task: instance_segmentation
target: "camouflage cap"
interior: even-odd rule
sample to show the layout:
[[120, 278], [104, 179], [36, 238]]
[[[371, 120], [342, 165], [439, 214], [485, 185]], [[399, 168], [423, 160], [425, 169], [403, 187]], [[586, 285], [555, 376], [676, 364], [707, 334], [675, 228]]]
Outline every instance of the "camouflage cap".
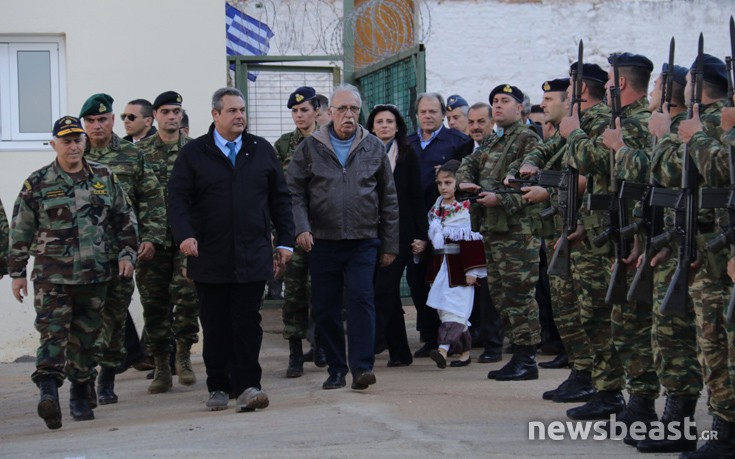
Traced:
[[502, 84], [495, 87], [491, 92], [489, 96], [489, 101], [491, 106], [495, 95], [499, 94], [497, 93], [508, 95], [515, 99], [518, 103], [522, 104], [524, 100], [524, 94], [518, 87], [507, 84]]
[[52, 136], [59, 138], [69, 135], [74, 134], [81, 134], [85, 132], [79, 119], [75, 117], [71, 116], [64, 116], [57, 120], [54, 124], [52, 132]]
[[[727, 69], [725, 63], [717, 57], [704, 53], [702, 56], [703, 60], [703, 79], [704, 81], [724, 89], [726, 89], [728, 85], [727, 80]], [[697, 59], [696, 57], [689, 70], [692, 71], [696, 70]]]
[[79, 118], [83, 118], [90, 115], [99, 115], [113, 112], [112, 104], [114, 100], [109, 94], [99, 93], [91, 96], [85, 101], [80, 112]]
[[459, 95], [452, 95], [447, 98], [446, 108], [448, 112], [462, 106], [469, 106], [469, 104], [464, 98]]
[[305, 86], [297, 88], [293, 93], [291, 93], [287, 102], [287, 108], [291, 108], [296, 105], [300, 104], [304, 102], [312, 99], [316, 97], [316, 92], [314, 88]]
[[542, 89], [544, 93], [551, 92], [565, 92], [569, 86], [570, 82], [570, 78], [557, 78], [559, 79], [548, 80], [542, 84]]
[[182, 106], [182, 96], [178, 93], [174, 91], [167, 91], [157, 96], [152, 106], [153, 110], [158, 110], [161, 106], [166, 105], [171, 105]]

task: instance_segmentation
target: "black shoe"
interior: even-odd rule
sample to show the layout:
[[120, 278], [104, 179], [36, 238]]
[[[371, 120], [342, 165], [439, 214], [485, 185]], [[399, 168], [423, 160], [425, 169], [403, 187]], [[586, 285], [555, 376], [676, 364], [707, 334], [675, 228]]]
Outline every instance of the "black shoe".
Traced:
[[97, 408], [98, 404], [98, 396], [96, 390], [95, 383], [95, 379], [90, 379], [87, 383], [87, 397], [88, 403], [91, 409]]
[[620, 391], [598, 391], [592, 399], [583, 405], [578, 407], [573, 408], [566, 411], [568, 417], [575, 420], [590, 420], [607, 419], [613, 414], [618, 414], [625, 408], [625, 401]]
[[113, 404], [118, 402], [118, 397], [114, 392], [114, 382], [116, 373], [116, 369], [114, 368], [101, 367], [97, 383], [98, 401], [100, 405]]
[[324, 349], [320, 347], [317, 347], [315, 352], [314, 361], [315, 366], [322, 368], [327, 366], [326, 354]]
[[410, 365], [411, 365], [412, 361], [410, 362], [405, 362], [401, 360], [389, 360], [387, 364], [387, 367], [406, 367]]
[[346, 386], [345, 373], [341, 372], [335, 372], [334, 374], [330, 373], [326, 381], [323, 383], [322, 388], [326, 390], [335, 389], [341, 388]]
[[357, 374], [353, 377], [353, 381], [351, 385], [351, 389], [356, 390], [365, 390], [371, 385], [376, 383], [376, 379], [375, 375], [372, 371], [368, 370], [369, 371], [364, 371]]
[[574, 374], [574, 369], [572, 371], [566, 380], [565, 380], [556, 388], [552, 390], [546, 391], [542, 394], [542, 399], [547, 400], [553, 400], [555, 395], [568, 386], [571, 382]]
[[557, 339], [557, 340], [546, 342], [537, 347], [539, 351], [542, 355], [556, 355], [566, 353], [562, 342]]
[[464, 367], [470, 365], [472, 361], [471, 357], [470, 357], [465, 360], [455, 360], [450, 363], [450, 367]]
[[568, 356], [566, 352], [563, 353], [559, 354], [554, 358], [550, 361], [546, 362], [542, 362], [538, 364], [539, 367], [549, 369], [554, 369], [569, 368], [569, 361]]
[[502, 360], [502, 349], [485, 349], [485, 351], [479, 356], [478, 361], [480, 363], [490, 363], [497, 362]]
[[572, 370], [568, 379], [569, 384], [562, 388], [561, 386], [554, 396], [553, 401], [557, 403], [567, 403], [586, 402], [592, 399], [596, 391], [593, 386], [591, 380], [591, 371]]
[[413, 357], [416, 358], [429, 358], [431, 350], [435, 350], [437, 347], [436, 343], [430, 342], [425, 342], [418, 350], [414, 352]]
[[687, 418], [691, 426], [690, 432], [677, 431], [676, 439], [670, 439], [667, 434], [665, 438], [655, 440], [649, 437], [639, 441], [636, 446], [639, 452], [648, 453], [669, 453], [691, 451], [696, 450], [697, 440], [697, 430], [693, 420], [698, 396], [673, 396], [669, 395], [666, 399], [665, 408], [660, 420], [664, 426], [668, 426], [673, 421], [679, 422], [680, 430], [684, 425]]
[[88, 403], [87, 392], [88, 382], [78, 382], [72, 381], [70, 391], [70, 408], [71, 414], [74, 420], [79, 421], [90, 420], [94, 419], [94, 414]]
[[62, 417], [59, 402], [58, 391], [58, 387], [56, 379], [52, 377], [47, 376], [42, 378], [38, 381], [38, 386], [40, 390], [40, 397], [37, 409], [38, 415], [43, 418], [48, 428], [54, 430], [58, 429], [62, 427]]
[[713, 421], [711, 431], [717, 432], [717, 436], [711, 435], [713, 438], [704, 443], [700, 448], [695, 451], [682, 453], [679, 457], [682, 459], [702, 459], [725, 458], [735, 458], [735, 423], [726, 421], [713, 415]]
[[532, 380], [538, 379], [538, 368], [535, 361], [535, 346], [521, 345], [515, 345], [513, 357], [504, 367], [499, 370], [494, 379], [498, 381], [509, 381]]
[[441, 369], [445, 369], [447, 365], [446, 363], [446, 359], [438, 350], [434, 349], [433, 348], [430, 352], [430, 358], [436, 363], [437, 367]]
[[301, 377], [304, 373], [303, 366], [304, 362], [302, 344], [301, 338], [289, 338], [289, 361], [286, 373], [286, 378], [294, 378]]

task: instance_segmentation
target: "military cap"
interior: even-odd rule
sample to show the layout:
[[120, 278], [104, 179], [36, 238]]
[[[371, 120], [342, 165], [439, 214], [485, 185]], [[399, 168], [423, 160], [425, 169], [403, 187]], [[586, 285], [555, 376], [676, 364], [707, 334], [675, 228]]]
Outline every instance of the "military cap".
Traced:
[[[686, 76], [689, 70], [684, 67], [678, 65], [674, 65], [673, 72], [669, 75], [673, 75], [673, 80], [683, 86], [686, 86]], [[668, 63], [664, 62], [662, 68], [662, 72], [668, 72]]]
[[152, 106], [153, 110], [158, 110], [161, 106], [166, 105], [171, 105], [182, 106], [182, 98], [180, 94], [174, 91], [167, 91], [157, 96]]
[[559, 79], [548, 80], [542, 84], [542, 89], [544, 93], [549, 92], [565, 92], [570, 84], [570, 78], [557, 78]]
[[[602, 84], [606, 84], [608, 79], [608, 74], [599, 65], [595, 64], [588, 63], [584, 63], [582, 67], [583, 73], [583, 80], [588, 80], [596, 82]], [[574, 62], [570, 67], [570, 74], [577, 69], [578, 62]]]
[[[727, 70], [724, 62], [718, 58], [706, 53], [702, 55], [703, 61], [703, 79], [704, 81], [724, 89], [727, 89]], [[690, 71], [695, 71], [697, 66], [697, 60], [696, 57], [690, 68]]]
[[[618, 67], [633, 67], [642, 68], [652, 72], [654, 68], [653, 63], [646, 57], [642, 55], [625, 52], [618, 54], [617, 63]], [[608, 58], [608, 62], [612, 65], [612, 55]]]
[[316, 92], [314, 88], [306, 86], [297, 88], [294, 92], [290, 94], [287, 104], [287, 108], [291, 108], [294, 106], [315, 98]]
[[71, 116], [64, 116], [55, 122], [53, 127], [52, 136], [60, 138], [72, 134], [80, 134], [85, 132], [79, 119], [75, 117]]
[[495, 95], [500, 94], [498, 93], [508, 95], [512, 97], [520, 104], [522, 104], [524, 99], [524, 94], [518, 87], [507, 84], [502, 84], [495, 87], [491, 92], [489, 96], [489, 101], [491, 106]]
[[450, 95], [447, 100], [446, 106], [447, 112], [463, 106], [469, 106], [468, 102], [464, 98], [459, 95]]
[[99, 93], [91, 96], [85, 101], [80, 112], [79, 118], [91, 115], [98, 115], [110, 113], [113, 111], [112, 104], [114, 100], [109, 94]]

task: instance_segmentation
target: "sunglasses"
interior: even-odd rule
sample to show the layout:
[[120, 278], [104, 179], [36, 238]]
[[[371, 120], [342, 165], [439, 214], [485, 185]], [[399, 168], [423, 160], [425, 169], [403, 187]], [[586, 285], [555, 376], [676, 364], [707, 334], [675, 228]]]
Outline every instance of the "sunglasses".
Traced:
[[127, 119], [128, 119], [132, 122], [134, 122], [138, 117], [145, 118], [145, 116], [132, 114], [126, 114], [124, 113], [120, 115], [121, 120], [124, 121]]

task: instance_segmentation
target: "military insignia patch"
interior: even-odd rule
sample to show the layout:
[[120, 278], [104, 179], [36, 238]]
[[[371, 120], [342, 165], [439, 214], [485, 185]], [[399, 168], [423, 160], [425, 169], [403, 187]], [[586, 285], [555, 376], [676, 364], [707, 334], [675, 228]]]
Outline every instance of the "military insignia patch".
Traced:
[[32, 189], [32, 188], [28, 180], [24, 181], [24, 186], [28, 192], [29, 191]]
[[548, 81], [544, 83], [543, 88], [544, 91], [548, 91], [552, 88], [551, 87]]
[[303, 101], [304, 97], [304, 96], [300, 94], [296, 94], [295, 97], [296, 101], [300, 103], [301, 102]]
[[101, 190], [105, 188], [105, 185], [102, 183], [98, 181], [92, 185], [93, 188], [97, 190]]
[[456, 100], [456, 98], [455, 98], [451, 97], [453, 98], [448, 99], [448, 102], [449, 104], [453, 104]]
[[103, 113], [107, 111], [107, 107], [102, 103], [100, 103], [99, 110], [98, 108], [99, 113]]
[[182, 101], [182, 99], [180, 95], [177, 95], [176, 101], [179, 103], [183, 102]]
[[49, 199], [61, 197], [65, 196], [65, 194], [63, 190], [57, 189], [58, 190], [53, 190], [46, 193], [45, 198], [45, 199]]
[[511, 87], [511, 86], [506, 84], [503, 88], [503, 92], [506, 93], [512, 93], [513, 91]]

